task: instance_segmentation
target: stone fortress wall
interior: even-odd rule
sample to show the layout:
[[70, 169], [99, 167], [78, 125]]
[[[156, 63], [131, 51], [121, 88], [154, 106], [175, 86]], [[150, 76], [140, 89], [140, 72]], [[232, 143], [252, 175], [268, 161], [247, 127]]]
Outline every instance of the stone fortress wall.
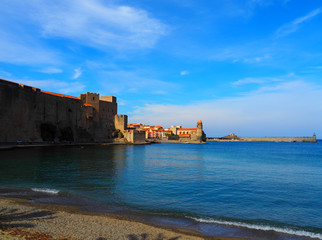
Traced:
[[[112, 134], [115, 129], [115, 119], [117, 115], [117, 108], [116, 97], [110, 96], [104, 96], [99, 99], [99, 94], [91, 93], [81, 94], [78, 98], [54, 93], [46, 92], [36, 88], [0, 79], [0, 143], [13, 143], [22, 142], [26, 143], [59, 142], [112, 142]], [[118, 125], [122, 125], [122, 121], [127, 120], [123, 117], [118, 120]]]

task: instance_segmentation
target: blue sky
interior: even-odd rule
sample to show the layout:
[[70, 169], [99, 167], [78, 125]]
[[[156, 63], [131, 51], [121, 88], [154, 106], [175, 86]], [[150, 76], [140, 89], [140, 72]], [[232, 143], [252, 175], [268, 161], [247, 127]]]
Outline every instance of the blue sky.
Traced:
[[87, 91], [116, 96], [119, 104], [118, 113], [129, 114], [129, 122], [139, 122], [167, 127], [171, 125], [195, 126], [198, 119], [202, 119], [207, 136], [222, 136], [233, 132], [241, 136], [304, 136], [316, 133], [319, 137], [322, 133], [322, 2], [315, 0], [158, 0], [151, 1], [145, 0], [55, 0], [51, 1], [31, 0], [2, 0], [0, 11], [0, 78], [35, 86], [45, 90], [77, 96]]

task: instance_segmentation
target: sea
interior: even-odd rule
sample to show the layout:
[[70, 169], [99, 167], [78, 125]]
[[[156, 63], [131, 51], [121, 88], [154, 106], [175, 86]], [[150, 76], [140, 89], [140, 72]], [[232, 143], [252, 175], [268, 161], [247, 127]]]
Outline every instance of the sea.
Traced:
[[20, 148], [0, 151], [0, 197], [24, 198], [33, 203], [44, 203], [76, 206], [85, 211], [120, 215], [159, 226], [190, 229], [210, 236], [237, 237], [257, 239], [295, 240], [314, 239], [322, 239], [322, 140], [316, 143], [256, 142], [213, 142], [206, 144], [188, 144], [168, 143], [145, 145], [68, 146]]

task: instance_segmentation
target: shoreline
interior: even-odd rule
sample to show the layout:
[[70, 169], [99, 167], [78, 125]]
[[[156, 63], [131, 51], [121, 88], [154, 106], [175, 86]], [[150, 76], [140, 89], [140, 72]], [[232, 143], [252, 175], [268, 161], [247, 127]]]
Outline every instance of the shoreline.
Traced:
[[42, 147], [64, 147], [83, 146], [100, 146], [119, 145], [147, 145], [152, 144], [148, 142], [144, 143], [136, 143], [116, 142], [101, 142], [99, 143], [30, 143], [24, 144], [26, 143], [20, 144], [7, 143], [1, 144], [0, 142], [0, 150], [7, 150], [19, 148], [23, 148]]
[[208, 141], [204, 142], [185, 142], [178, 140], [162, 140], [154, 142], [153, 141], [142, 143], [143, 142], [137, 143], [129, 143], [121, 141], [110, 142], [84, 143], [23, 143], [19, 144], [11, 143], [0, 143], [0, 151], [3, 150], [9, 150], [18, 148], [22, 148], [45, 147], [62, 147], [85, 146], [98, 146], [121, 145], [148, 145], [152, 144], [171, 143], [177, 143], [186, 144], [184, 143], [193, 144], [207, 144], [213, 142], [219, 143], [224, 142], [251, 142], [266, 143], [271, 142], [282, 143], [280, 142], [292, 143], [296, 142], [301, 143], [316, 143], [322, 139], [317, 139], [314, 141], [308, 141], [304, 142], [298, 141], [286, 141], [282, 140], [276, 141], [278, 140], [272, 141], [268, 141], [260, 140], [262, 141], [248, 140], [239, 140], [235, 139], [231, 140], [229, 139], [225, 139], [211, 138], [206, 140]]
[[124, 216], [111, 214], [87, 212], [74, 206], [36, 203], [31, 203], [25, 199], [0, 197], [0, 239], [31, 239], [95, 239], [125, 239], [132, 240], [149, 239], [153, 240], [162, 239], [189, 239], [194, 240], [205, 239], [228, 240], [237, 240], [243, 238], [236, 238], [209, 236], [184, 228], [176, 228], [157, 226], [154, 224], [132, 219]]

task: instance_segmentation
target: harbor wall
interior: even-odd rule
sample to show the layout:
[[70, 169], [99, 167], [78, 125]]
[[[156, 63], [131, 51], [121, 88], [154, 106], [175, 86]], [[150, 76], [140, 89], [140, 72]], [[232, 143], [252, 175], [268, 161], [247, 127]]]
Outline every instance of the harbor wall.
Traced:
[[258, 142], [316, 142], [316, 136], [311, 136], [313, 137], [240, 137], [240, 141]]
[[253, 142], [317, 142], [316, 137], [314, 134], [312, 137], [240, 137], [233, 139], [213, 138], [207, 138], [207, 142], [230, 142], [234, 141]]
[[142, 132], [135, 130], [127, 130], [126, 132], [125, 130], [124, 136], [125, 134], [125, 138], [128, 142], [133, 143], [144, 143], [146, 142], [145, 133], [144, 131], [140, 131]]

